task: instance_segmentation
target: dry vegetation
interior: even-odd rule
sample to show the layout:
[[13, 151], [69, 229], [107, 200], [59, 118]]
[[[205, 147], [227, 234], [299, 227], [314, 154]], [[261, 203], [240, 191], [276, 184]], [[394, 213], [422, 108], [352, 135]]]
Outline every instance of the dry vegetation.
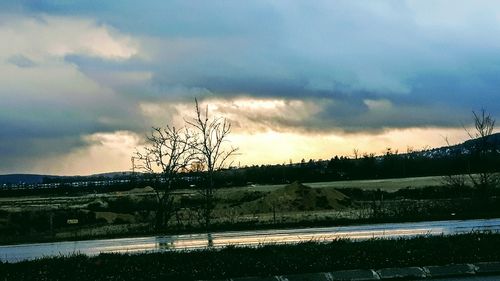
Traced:
[[[476, 202], [468, 190], [463, 191], [443, 186], [441, 177], [416, 178], [301, 184], [255, 186], [221, 189], [216, 196], [212, 220], [217, 229], [227, 229], [258, 228], [317, 225], [331, 225], [393, 221], [480, 217], [495, 216], [499, 208], [486, 209], [497, 203], [496, 195], [492, 197], [491, 202]], [[5, 243], [138, 235], [158, 233], [154, 228], [155, 214], [155, 199], [154, 191], [148, 187], [121, 192], [76, 196], [0, 198], [0, 243]], [[193, 190], [178, 190], [174, 194], [175, 213], [162, 233], [203, 231], [203, 211], [200, 207], [203, 197]], [[78, 224], [68, 224], [68, 220], [78, 220]], [[482, 213], [477, 213], [478, 209], [485, 209]]]

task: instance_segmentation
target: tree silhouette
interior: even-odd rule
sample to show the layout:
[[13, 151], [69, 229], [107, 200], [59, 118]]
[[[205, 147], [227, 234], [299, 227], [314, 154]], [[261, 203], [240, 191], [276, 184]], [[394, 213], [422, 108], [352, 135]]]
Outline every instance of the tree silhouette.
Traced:
[[176, 187], [175, 182], [179, 173], [187, 169], [188, 165], [193, 161], [195, 154], [193, 148], [193, 143], [194, 139], [191, 133], [186, 129], [178, 129], [168, 126], [164, 128], [152, 128], [151, 134], [147, 136], [147, 141], [143, 148], [136, 151], [132, 161], [134, 170], [144, 172], [151, 182], [151, 187], [155, 190], [157, 202], [156, 219], [156, 226], [157, 230], [163, 229], [167, 224], [174, 211], [172, 192]]
[[197, 99], [195, 99], [195, 109], [196, 117], [186, 122], [192, 127], [195, 134], [195, 140], [192, 144], [192, 148], [196, 153], [196, 157], [205, 169], [203, 185], [200, 190], [204, 200], [203, 213], [206, 232], [210, 232], [211, 219], [214, 206], [215, 190], [214, 176], [216, 172], [231, 165], [230, 158], [236, 154], [239, 148], [228, 146], [228, 137], [231, 132], [231, 124], [225, 117], [209, 117], [208, 105], [205, 110], [201, 109]]

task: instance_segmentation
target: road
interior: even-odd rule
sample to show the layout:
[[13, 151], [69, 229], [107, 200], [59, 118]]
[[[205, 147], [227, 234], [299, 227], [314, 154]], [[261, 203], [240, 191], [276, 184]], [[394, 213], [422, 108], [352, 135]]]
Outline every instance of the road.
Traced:
[[[221, 247], [230, 245], [243, 246], [252, 246], [266, 244], [291, 243], [310, 241], [325, 242], [343, 238], [355, 240], [364, 240], [372, 238], [383, 238], [392, 239], [402, 237], [409, 237], [421, 235], [447, 235], [465, 233], [473, 231], [489, 231], [500, 232], [500, 219], [482, 219], [478, 220], [465, 220], [383, 224], [336, 227], [311, 228], [280, 230], [265, 230], [211, 233], [211, 244], [215, 247]], [[0, 261], [15, 262], [49, 256], [66, 255], [79, 253], [92, 256], [101, 253], [131, 253], [164, 251], [176, 249], [184, 250], [207, 248], [209, 239], [207, 234], [189, 234], [187, 235], [159, 236], [78, 241], [27, 244], [0, 246]]]

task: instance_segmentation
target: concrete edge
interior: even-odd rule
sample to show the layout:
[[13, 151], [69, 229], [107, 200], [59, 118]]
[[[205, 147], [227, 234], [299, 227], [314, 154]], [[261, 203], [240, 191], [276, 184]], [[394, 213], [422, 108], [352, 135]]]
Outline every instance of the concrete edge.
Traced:
[[475, 263], [476, 269], [476, 273], [479, 274], [483, 275], [486, 274], [494, 274], [500, 272], [500, 262], [483, 262], [479, 263]]
[[346, 270], [330, 272], [328, 274], [330, 278], [330, 280], [334, 281], [341, 280], [355, 280], [357, 281], [380, 280], [380, 278], [376, 271], [375, 271], [371, 269], [359, 269], [357, 270]]
[[463, 276], [472, 275], [476, 274], [477, 267], [472, 264], [448, 264], [450, 265], [436, 266], [427, 266], [423, 267], [424, 270], [429, 277], [444, 277]]
[[399, 279], [423, 279], [428, 277], [427, 273], [423, 268], [419, 267], [402, 267], [400, 268], [384, 268], [377, 270], [377, 273], [382, 280]]
[[[492, 262], [481, 262], [473, 264], [452, 264], [436, 266], [389, 268], [382, 268], [377, 270], [371, 269], [347, 270], [317, 273], [311, 273], [311, 278], [320, 274], [324, 274], [327, 280], [332, 281], [342, 280], [345, 281], [358, 281], [381, 280], [388, 280], [427, 279], [463, 276], [479, 276], [500, 274], [500, 261]], [[214, 280], [210, 281], [265, 281], [271, 280], [280, 281], [288, 281], [287, 276], [292, 276], [294, 275], [285, 275], [266, 277], [251, 277], [233, 278]], [[308, 274], [296, 274], [302, 276], [307, 277]]]

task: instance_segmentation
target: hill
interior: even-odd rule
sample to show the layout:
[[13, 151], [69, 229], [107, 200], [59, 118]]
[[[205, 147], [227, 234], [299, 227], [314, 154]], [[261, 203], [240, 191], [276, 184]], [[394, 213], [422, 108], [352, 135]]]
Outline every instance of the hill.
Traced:
[[109, 180], [129, 179], [132, 175], [132, 172], [123, 171], [125, 172], [113, 172], [97, 174], [90, 175], [84, 176], [56, 176], [52, 175], [30, 174], [12, 174], [0, 175], [0, 184], [39, 184], [51, 182], [79, 182], [86, 181]]
[[0, 184], [39, 184], [43, 182], [44, 177], [48, 177], [46, 175], [32, 174], [7, 174], [5, 175], [0, 175]]
[[[459, 144], [430, 149], [425, 151], [420, 152], [416, 152], [412, 153], [422, 155], [429, 158], [442, 157], [457, 155], [469, 154], [471, 150], [478, 146], [481, 141], [480, 139], [471, 139]], [[486, 142], [490, 149], [496, 149], [496, 150], [500, 149], [500, 133], [496, 133], [487, 137]]]
[[248, 210], [262, 212], [272, 212], [274, 208], [284, 211], [302, 211], [311, 210], [334, 209], [343, 209], [351, 204], [350, 198], [335, 189], [315, 189], [297, 182], [291, 184], [270, 192], [261, 198], [248, 202], [242, 203], [240, 208]]

